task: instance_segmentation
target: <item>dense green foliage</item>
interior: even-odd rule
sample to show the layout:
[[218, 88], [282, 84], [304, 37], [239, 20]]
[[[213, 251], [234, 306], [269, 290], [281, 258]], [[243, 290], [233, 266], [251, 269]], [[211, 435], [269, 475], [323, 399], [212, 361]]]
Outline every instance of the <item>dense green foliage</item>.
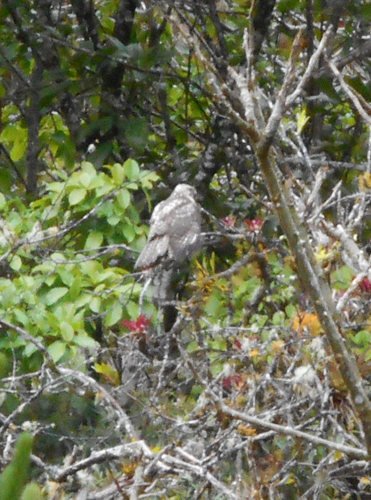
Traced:
[[[338, 310], [332, 315], [343, 335], [348, 352], [355, 356], [366, 389], [371, 357], [369, 246], [371, 231], [370, 39], [371, 4], [365, 0], [330, 1], [296, 0], [121, 1], [5, 0], [0, 13], [0, 440], [2, 480], [14, 464], [10, 450], [24, 429], [35, 435], [30, 479], [22, 499], [47, 499], [92, 498], [216, 499], [273, 498], [367, 499], [371, 493], [371, 468], [366, 460], [367, 408], [359, 409], [326, 340], [327, 331], [295, 254], [264, 170], [264, 159], [273, 159], [279, 168], [282, 191], [291, 194], [289, 206], [303, 231], [299, 246], [312, 248], [317, 275], [323, 277]], [[146, 284], [146, 274], [132, 272], [135, 260], [147, 237], [150, 212], [181, 181], [196, 186], [203, 209], [204, 248], [193, 260], [177, 301], [178, 316], [170, 332], [164, 332], [162, 316]], [[264, 157], [261, 137], [267, 133], [271, 149]], [[315, 60], [319, 44], [327, 38], [326, 46]], [[28, 477], [17, 484], [22, 490]]]
[[21, 496], [22, 492], [24, 489], [27, 478], [32, 447], [33, 438], [30, 434], [24, 433], [20, 435], [14, 450], [14, 455], [10, 464], [4, 470], [0, 477], [0, 500], [18, 500]]

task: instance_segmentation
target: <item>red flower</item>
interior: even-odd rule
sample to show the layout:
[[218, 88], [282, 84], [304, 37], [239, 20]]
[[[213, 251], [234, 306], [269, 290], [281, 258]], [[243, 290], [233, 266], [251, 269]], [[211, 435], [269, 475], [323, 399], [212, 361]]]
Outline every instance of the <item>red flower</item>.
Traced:
[[134, 320], [124, 320], [122, 321], [122, 325], [133, 333], [137, 333], [142, 334], [146, 331], [148, 325], [150, 324], [151, 320], [144, 315], [140, 315], [136, 321]]
[[235, 338], [233, 342], [233, 343], [237, 348], [241, 350], [242, 349], [242, 345], [241, 341], [237, 338]]
[[222, 385], [223, 389], [229, 391], [233, 388], [237, 390], [241, 390], [245, 387], [245, 383], [241, 375], [237, 374], [236, 374], [229, 376], [222, 379]]
[[249, 231], [254, 232], [259, 232], [265, 221], [261, 219], [257, 218], [253, 219], [245, 219], [245, 223], [248, 227]]
[[369, 278], [365, 277], [361, 282], [360, 280], [359, 286], [362, 292], [365, 293], [370, 293], [371, 291], [371, 283], [369, 279]]
[[229, 216], [222, 218], [222, 220], [227, 227], [234, 227], [236, 222], [236, 217], [234, 216]]

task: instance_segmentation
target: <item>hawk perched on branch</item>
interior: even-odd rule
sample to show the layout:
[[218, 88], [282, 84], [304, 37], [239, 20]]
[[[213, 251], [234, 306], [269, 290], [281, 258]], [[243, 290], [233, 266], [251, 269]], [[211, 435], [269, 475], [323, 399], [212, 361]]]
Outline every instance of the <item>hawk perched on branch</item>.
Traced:
[[176, 267], [191, 259], [192, 255], [201, 248], [201, 219], [200, 208], [195, 199], [196, 191], [192, 186], [185, 184], [179, 184], [175, 188], [170, 196], [155, 207], [150, 220], [150, 230], [147, 243], [136, 262], [135, 269], [150, 269], [160, 264], [167, 268], [175, 265]]

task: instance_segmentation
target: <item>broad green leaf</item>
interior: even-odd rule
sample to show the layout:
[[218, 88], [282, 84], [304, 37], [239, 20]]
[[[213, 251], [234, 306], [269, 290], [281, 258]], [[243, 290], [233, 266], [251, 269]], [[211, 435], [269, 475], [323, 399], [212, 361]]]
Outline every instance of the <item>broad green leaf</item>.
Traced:
[[132, 318], [137, 318], [139, 315], [139, 305], [138, 303], [133, 301], [129, 301], [126, 306], [126, 311], [129, 317]]
[[75, 301], [75, 305], [77, 309], [83, 308], [84, 307], [91, 302], [91, 295], [86, 293], [87, 294], [81, 294]]
[[9, 280], [4, 280], [2, 284], [0, 284], [1, 304], [2, 308], [6, 309], [15, 305], [20, 302], [20, 297], [17, 289], [15, 285]]
[[20, 497], [28, 476], [29, 465], [33, 442], [33, 437], [27, 433], [22, 433], [19, 438], [15, 446], [14, 455], [10, 464], [4, 470], [0, 477], [0, 500], [18, 500]]
[[[23, 352], [25, 357], [29, 357], [33, 355], [34, 353], [38, 351], [38, 350], [34, 343], [29, 342], [25, 347]], [[14, 347], [16, 347], [15, 345]]]
[[205, 306], [205, 311], [208, 315], [212, 317], [217, 318], [217, 314], [220, 312], [221, 304], [220, 295], [218, 292], [214, 292], [209, 298]]
[[107, 221], [111, 226], [115, 226], [120, 222], [121, 218], [117, 215], [113, 215], [107, 219]]
[[112, 192], [115, 187], [114, 183], [111, 181], [109, 182], [105, 182], [97, 187], [95, 192], [97, 197], [101, 197], [106, 195]]
[[89, 187], [91, 183], [91, 179], [90, 175], [86, 172], [82, 172], [80, 176], [80, 181], [81, 185], [85, 188], [87, 188]]
[[64, 287], [56, 287], [49, 291], [46, 296], [46, 303], [47, 305], [51, 305], [55, 303], [61, 298], [68, 293], [68, 288]]
[[275, 325], [282, 325], [283, 321], [284, 323], [285, 315], [283, 311], [279, 311], [275, 313], [274, 313], [272, 317], [272, 324]]
[[67, 259], [66, 258], [64, 254], [60, 253], [54, 253], [52, 254], [51, 254], [50, 258], [53, 262], [54, 263], [60, 264], [66, 262]]
[[48, 190], [52, 191], [59, 194], [60, 193], [65, 189], [65, 183], [59, 182], [52, 182], [47, 185]]
[[67, 321], [71, 323], [76, 311], [76, 306], [75, 302], [71, 302], [70, 300], [66, 300], [57, 306], [56, 307], [54, 311], [54, 315], [58, 318], [60, 322], [65, 321]]
[[85, 161], [84, 160], [81, 164], [81, 169], [88, 174], [91, 179], [95, 178], [97, 175], [97, 171], [92, 163]]
[[141, 172], [142, 177], [141, 178], [141, 183], [144, 189], [152, 189], [153, 185], [154, 184], [159, 180], [159, 176], [154, 172], [151, 172], [146, 170]]
[[53, 343], [47, 348], [47, 349], [50, 355], [51, 355], [54, 362], [58, 362], [66, 352], [66, 343], [61, 341], [57, 341]]
[[85, 348], [95, 348], [99, 347], [99, 344], [92, 338], [86, 335], [75, 335], [72, 342], [78, 346]]
[[63, 321], [60, 326], [60, 330], [63, 338], [65, 341], [69, 342], [73, 339], [74, 335], [74, 330], [72, 326], [68, 323], [64, 321]]
[[24, 490], [22, 495], [21, 500], [43, 500], [43, 496], [40, 487], [34, 482], [27, 484]]
[[89, 303], [89, 307], [91, 311], [95, 313], [99, 313], [101, 309], [101, 301], [100, 297], [93, 297], [91, 301]]
[[76, 205], [82, 201], [86, 196], [87, 192], [87, 190], [83, 188], [78, 188], [71, 191], [71, 193], [69, 195], [69, 204], [72, 206]]
[[367, 330], [360, 330], [355, 336], [354, 334], [353, 340], [356, 344], [363, 345], [367, 345], [371, 343], [371, 332], [370, 332]]
[[297, 306], [293, 305], [294, 304], [289, 304], [289, 305], [285, 307], [285, 312], [288, 318], [292, 319], [293, 318], [297, 315]]
[[29, 324], [29, 314], [26, 314], [26, 312], [19, 308], [14, 308], [12, 311], [14, 315], [18, 322], [25, 326]]
[[128, 225], [128, 224], [122, 227], [122, 232], [126, 239], [128, 243], [131, 243], [134, 239], [136, 235], [135, 229], [132, 225]]
[[11, 158], [14, 162], [17, 162], [24, 157], [27, 150], [27, 144], [26, 140], [17, 140], [14, 144], [10, 154]]
[[12, 270], [13, 268], [13, 271], [18, 271], [20, 270], [22, 266], [22, 262], [21, 258], [17, 255], [14, 255], [14, 256], [10, 262], [9, 265]]
[[138, 164], [135, 160], [131, 159], [128, 159], [124, 164], [123, 166], [125, 171], [125, 174], [130, 181], [138, 180], [140, 169]]
[[90, 261], [83, 262], [80, 264], [82, 272], [88, 276], [94, 281], [95, 281], [99, 278], [99, 274], [101, 273], [103, 269], [101, 264], [98, 262], [94, 260], [90, 260]]
[[121, 189], [118, 193], [116, 198], [123, 209], [125, 209], [130, 205], [131, 199], [129, 191], [125, 189]]
[[117, 185], [121, 185], [124, 181], [125, 177], [125, 171], [124, 167], [120, 164], [117, 163], [113, 165], [112, 170], [112, 176]]
[[123, 311], [122, 307], [120, 303], [117, 303], [114, 307], [110, 309], [105, 317], [105, 325], [108, 327], [112, 326], [118, 323], [122, 317], [123, 313]]
[[94, 231], [90, 231], [85, 244], [85, 250], [87, 250], [96, 249], [100, 247], [103, 241], [103, 235], [101, 232], [92, 230]]
[[61, 279], [66, 286], [71, 287], [76, 279], [75, 276], [78, 272], [79, 271], [75, 268], [77, 267], [63, 266], [58, 266], [58, 273]]
[[4, 209], [6, 205], [6, 200], [5, 196], [1, 193], [0, 194], [0, 209]]

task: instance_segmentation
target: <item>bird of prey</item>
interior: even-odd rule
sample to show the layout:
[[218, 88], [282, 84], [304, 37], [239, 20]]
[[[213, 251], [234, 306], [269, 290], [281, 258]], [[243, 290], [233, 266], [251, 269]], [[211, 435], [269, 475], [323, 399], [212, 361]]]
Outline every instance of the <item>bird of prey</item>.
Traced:
[[151, 269], [160, 264], [166, 268], [173, 266], [180, 266], [191, 259], [192, 255], [200, 249], [201, 245], [201, 217], [200, 208], [195, 199], [196, 191], [193, 187], [187, 184], [178, 184], [169, 197], [165, 200], [161, 202], [155, 207], [150, 220], [150, 229], [147, 243], [138, 258], [135, 264], [135, 268], [145, 270]]

